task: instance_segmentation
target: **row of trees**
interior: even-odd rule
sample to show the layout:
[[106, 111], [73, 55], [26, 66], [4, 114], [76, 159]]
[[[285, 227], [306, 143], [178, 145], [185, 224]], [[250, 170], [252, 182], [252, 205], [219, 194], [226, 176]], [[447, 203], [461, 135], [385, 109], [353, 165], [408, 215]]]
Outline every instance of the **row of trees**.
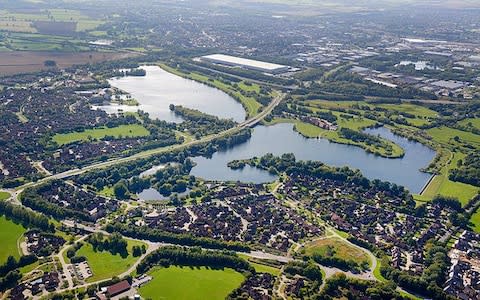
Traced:
[[49, 223], [49, 219], [45, 216], [41, 214], [33, 212], [20, 206], [11, 204], [5, 201], [0, 201], [0, 215], [4, 215], [8, 218], [12, 219], [14, 222], [22, 224], [26, 228], [37, 228], [45, 231], [54, 232], [54, 224]]
[[187, 234], [178, 234], [166, 232], [158, 229], [153, 229], [146, 226], [139, 227], [131, 226], [116, 222], [116, 223], [107, 224], [106, 229], [109, 233], [117, 232], [125, 236], [143, 240], [149, 240], [155, 242], [160, 242], [176, 244], [188, 246], [199, 246], [211, 249], [226, 249], [236, 251], [249, 251], [250, 247], [243, 243], [235, 242], [229, 242], [207, 238], [197, 237]]
[[137, 273], [141, 274], [146, 272], [154, 266], [159, 265], [165, 266], [174, 265], [199, 266], [206, 266], [216, 268], [231, 268], [240, 271], [248, 271], [254, 273], [254, 270], [247, 261], [237, 256], [234, 252], [224, 251], [219, 251], [203, 250], [200, 248], [190, 248], [174, 246], [163, 247], [146, 256], [144, 260], [137, 266]]
[[123, 257], [128, 257], [128, 248], [127, 250], [128, 243], [120, 234], [114, 233], [106, 237], [101, 233], [96, 233], [91, 235], [87, 238], [87, 242], [92, 245], [94, 251], [109, 251], [113, 255], [119, 254]]

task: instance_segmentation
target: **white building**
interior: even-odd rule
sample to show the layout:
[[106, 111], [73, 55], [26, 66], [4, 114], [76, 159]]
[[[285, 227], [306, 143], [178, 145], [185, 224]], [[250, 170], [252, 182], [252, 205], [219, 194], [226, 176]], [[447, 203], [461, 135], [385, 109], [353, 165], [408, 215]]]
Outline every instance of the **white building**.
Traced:
[[271, 74], [278, 74], [289, 71], [289, 66], [282, 65], [255, 60], [249, 59], [220, 54], [214, 54], [201, 57], [202, 62], [203, 61], [230, 66], [235, 66]]

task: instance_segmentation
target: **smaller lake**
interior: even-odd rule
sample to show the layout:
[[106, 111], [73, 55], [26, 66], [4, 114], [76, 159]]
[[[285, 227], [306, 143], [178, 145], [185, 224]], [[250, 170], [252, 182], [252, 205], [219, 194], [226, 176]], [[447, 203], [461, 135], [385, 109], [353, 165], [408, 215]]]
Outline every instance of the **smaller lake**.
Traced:
[[[148, 188], [137, 194], [139, 200], [148, 201], [156, 201], [167, 200], [171, 197], [169, 196], [163, 196], [160, 192], [153, 188]], [[186, 195], [191, 192], [188, 188], [186, 191], [181, 193], [177, 193], [178, 196], [181, 197]]]
[[246, 113], [242, 105], [237, 101], [225, 93], [219, 90], [192, 80], [186, 79], [168, 72], [157, 66], [141, 66], [146, 72], [146, 76], [141, 77], [131, 76], [116, 78], [109, 80], [110, 85], [120, 89], [132, 95], [140, 104], [139, 106], [111, 105], [93, 107], [103, 109], [108, 113], [116, 113], [120, 109], [124, 111], [133, 111], [142, 110], [149, 113], [151, 118], [156, 118], [170, 122], [180, 122], [183, 120], [170, 111], [169, 106], [171, 104], [184, 106], [192, 109], [196, 109], [204, 113], [227, 119], [232, 119], [237, 122], [243, 122], [246, 117]]
[[227, 163], [233, 160], [251, 158], [255, 156], [259, 157], [268, 153], [279, 155], [286, 153], [293, 153], [298, 160], [314, 160], [323, 162], [328, 165], [340, 167], [345, 166], [358, 169], [369, 179], [378, 179], [395, 183], [404, 186], [414, 193], [419, 193], [431, 175], [418, 170], [428, 165], [435, 155], [434, 151], [421, 144], [395, 135], [385, 127], [365, 130], [368, 134], [378, 135], [393, 141], [402, 147], [405, 151], [405, 157], [397, 159], [388, 159], [365, 152], [362, 148], [329, 142], [325, 139], [308, 139], [295, 132], [292, 124], [278, 124], [273, 126], [259, 126], [255, 127], [250, 140], [229, 150], [214, 153], [211, 159], [200, 157], [193, 158], [197, 165], [192, 169], [191, 174], [208, 180], [222, 180], [261, 183], [273, 181], [276, 177], [264, 171], [246, 166], [243, 170], [233, 170], [227, 167]]

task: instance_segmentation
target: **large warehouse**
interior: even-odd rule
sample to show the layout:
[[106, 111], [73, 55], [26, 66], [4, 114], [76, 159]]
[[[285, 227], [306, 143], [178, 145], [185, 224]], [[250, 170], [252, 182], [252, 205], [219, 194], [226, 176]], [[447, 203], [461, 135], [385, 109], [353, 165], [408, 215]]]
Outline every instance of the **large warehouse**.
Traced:
[[277, 74], [285, 72], [289, 70], [288, 66], [271, 63], [243, 58], [226, 55], [220, 54], [214, 54], [201, 57], [202, 62], [203, 61], [230, 66], [235, 66], [271, 74]]

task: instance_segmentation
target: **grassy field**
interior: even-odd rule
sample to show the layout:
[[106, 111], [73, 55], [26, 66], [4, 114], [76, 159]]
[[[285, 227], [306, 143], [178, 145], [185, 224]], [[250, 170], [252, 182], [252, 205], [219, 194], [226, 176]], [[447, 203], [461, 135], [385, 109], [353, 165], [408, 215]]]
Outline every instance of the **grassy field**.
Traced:
[[480, 135], [474, 134], [473, 133], [451, 128], [443, 126], [439, 128], [434, 128], [427, 130], [428, 134], [436, 141], [443, 144], [452, 145], [459, 145], [459, 143], [454, 140], [455, 136], [459, 138], [460, 143], [468, 143], [476, 147], [476, 148], [480, 148]]
[[471, 216], [470, 221], [472, 224], [472, 228], [474, 232], [480, 233], [480, 209], [479, 209]]
[[23, 226], [15, 224], [11, 221], [7, 220], [4, 216], [0, 216], [0, 241], [2, 241], [2, 245], [0, 248], [0, 264], [4, 263], [10, 255], [16, 257], [14, 258], [19, 258], [20, 256], [18, 245], [19, 238], [23, 235], [26, 230]]
[[119, 254], [113, 256], [109, 251], [94, 252], [93, 248], [90, 243], [85, 243], [77, 252], [77, 256], [85, 256], [92, 271], [93, 275], [86, 281], [92, 282], [113, 277], [127, 271], [135, 262], [138, 258], [131, 255], [133, 246], [138, 245], [142, 245], [142, 243], [134, 241], [128, 240], [128, 250], [129, 254], [126, 258], [122, 258]]
[[448, 164], [443, 167], [440, 174], [436, 175], [421, 196], [421, 200], [429, 200], [433, 199], [436, 195], [440, 195], [454, 197], [458, 198], [463, 205], [464, 205], [471, 199], [479, 192], [479, 188], [464, 183], [451, 181], [448, 177], [451, 170], [456, 167], [458, 160], [463, 159], [466, 155], [458, 152], [451, 153], [451, 158]]
[[[218, 80], [209, 80], [209, 77], [199, 74], [195, 73], [191, 73], [187, 74], [182, 72], [178, 70], [162, 64], [160, 67], [169, 72], [185, 78], [187, 78], [216, 87], [216, 88], [239, 99], [246, 111], [248, 117], [252, 117], [258, 114], [259, 109], [263, 106], [254, 98], [245, 96], [230, 85]], [[239, 83], [238, 87], [247, 91], [259, 91], [260, 87], [256, 84], [252, 84], [251, 86], [248, 86], [243, 83]]]
[[471, 125], [473, 127], [480, 130], [480, 119], [476, 119], [470, 118], [469, 119], [465, 119], [459, 122], [460, 125], [467, 126]]
[[[338, 101], [316, 100], [311, 101], [304, 101], [305, 104], [323, 108], [335, 110], [342, 109], [351, 109], [355, 110], [359, 112], [363, 112], [363, 110], [359, 110], [355, 105], [366, 106], [370, 107], [372, 109], [376, 107], [382, 108], [387, 110], [391, 113], [393, 111], [400, 115], [404, 113], [415, 115], [415, 118], [405, 117], [408, 122], [414, 126], [419, 126], [429, 124], [431, 119], [433, 119], [437, 116], [437, 112], [434, 111], [422, 106], [408, 103], [394, 104], [373, 104], [363, 101]], [[385, 116], [384, 111], [380, 115]]]
[[252, 261], [251, 261], [250, 257], [246, 255], [240, 254], [239, 256], [249, 262], [251, 266], [253, 266], [257, 273], [268, 273], [273, 275], [276, 276], [280, 275], [281, 271], [279, 268], [274, 267], [259, 263]]
[[[104, 23], [102, 20], [96, 20], [89, 17], [76, 10], [58, 9], [50, 9], [48, 10], [38, 10], [30, 12], [22, 12], [22, 13], [5, 10], [0, 10], [0, 30], [15, 32], [30, 32], [28, 33], [42, 32], [43, 26], [37, 27], [36, 22], [51, 22], [52, 27], [59, 26], [58, 24], [63, 24], [57, 22], [66, 22], [72, 24], [72, 33], [76, 31], [81, 32], [92, 30]], [[66, 33], [70, 33], [69, 31], [64, 32]], [[57, 27], [56, 30], [60, 30]]]
[[174, 299], [178, 300], [203, 299], [216, 300], [225, 299], [228, 294], [240, 286], [244, 279], [243, 275], [231, 269], [217, 270], [208, 269], [204, 267], [171, 267], [167, 268], [155, 268], [149, 273], [154, 279], [139, 289], [140, 295], [146, 299]]
[[349, 260], [357, 262], [358, 264], [362, 264], [364, 262], [371, 264], [370, 260], [367, 254], [363, 251], [346, 243], [341, 240], [337, 238], [327, 238], [315, 241], [310, 243], [305, 246], [305, 255], [312, 255], [315, 253], [319, 254], [323, 256], [327, 256], [331, 254], [332, 251], [334, 257], [337, 257], [344, 260]]
[[4, 192], [0, 191], [0, 201], [2, 201], [7, 199], [11, 196], [10, 195], [8, 192]]
[[116, 138], [123, 137], [144, 137], [150, 135], [149, 131], [141, 125], [135, 124], [129, 125], [121, 125], [117, 127], [109, 128], [104, 127], [86, 130], [82, 132], [76, 132], [65, 134], [57, 134], [53, 136], [53, 140], [60, 146], [74, 142], [79, 141], [88, 141], [89, 139], [100, 140], [108, 136], [112, 136]]

